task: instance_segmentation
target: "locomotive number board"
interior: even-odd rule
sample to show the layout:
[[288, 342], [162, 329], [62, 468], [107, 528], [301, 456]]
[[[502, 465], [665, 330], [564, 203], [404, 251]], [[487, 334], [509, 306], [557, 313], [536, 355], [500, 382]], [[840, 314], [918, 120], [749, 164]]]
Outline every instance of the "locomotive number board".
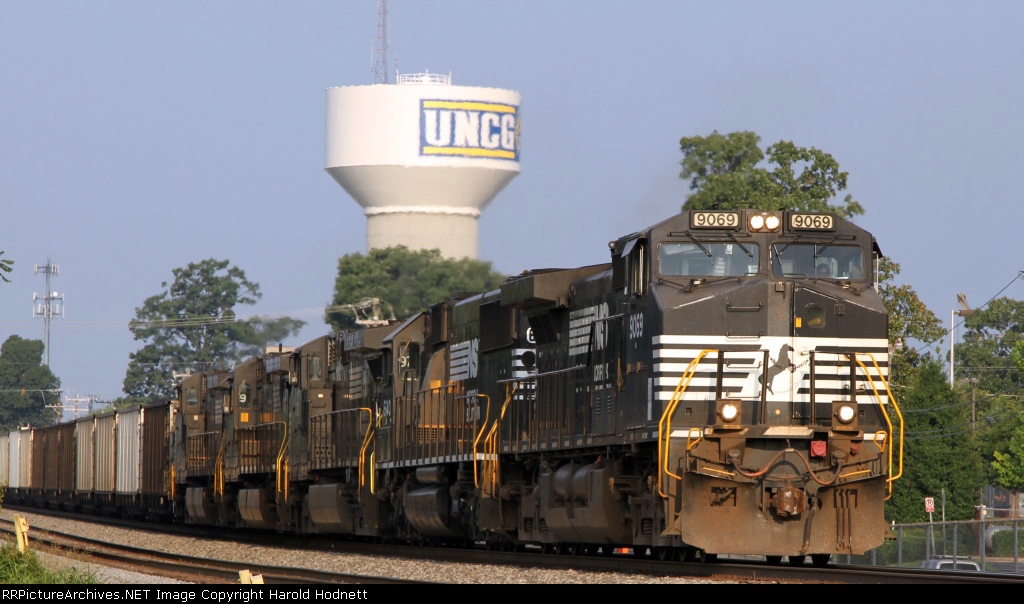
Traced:
[[691, 213], [691, 228], [736, 229], [740, 224], [739, 212], [716, 211], [697, 211]]
[[790, 229], [795, 230], [835, 230], [834, 216], [822, 214], [790, 214]]

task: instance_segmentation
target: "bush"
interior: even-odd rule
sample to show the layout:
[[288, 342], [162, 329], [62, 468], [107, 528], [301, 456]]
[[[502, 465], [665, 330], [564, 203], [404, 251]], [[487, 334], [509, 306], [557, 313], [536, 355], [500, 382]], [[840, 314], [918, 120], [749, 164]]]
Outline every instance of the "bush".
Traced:
[[[993, 556], [1002, 557], [1014, 557], [1014, 532], [1012, 527], [1007, 530], [996, 532], [992, 535], [992, 548], [989, 554]], [[1018, 541], [1018, 548], [1022, 545]]]

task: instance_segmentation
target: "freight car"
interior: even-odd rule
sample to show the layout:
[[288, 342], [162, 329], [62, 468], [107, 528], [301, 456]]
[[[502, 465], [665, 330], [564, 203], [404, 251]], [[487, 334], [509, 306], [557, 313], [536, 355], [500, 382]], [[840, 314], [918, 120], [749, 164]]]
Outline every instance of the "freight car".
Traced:
[[551, 552], [608, 554], [621, 547], [663, 559], [712, 560], [719, 554], [763, 555], [772, 562], [827, 564], [832, 554], [863, 554], [891, 538], [883, 508], [902, 469], [902, 419], [888, 386], [887, 312], [878, 293], [875, 267], [881, 251], [870, 233], [834, 214], [781, 211], [688, 211], [609, 243], [611, 262], [574, 268], [525, 271], [490, 292], [455, 295], [414, 316], [325, 335], [298, 347], [275, 346], [229, 370], [193, 374], [181, 379], [175, 400], [79, 419], [75, 424], [9, 432], [2, 443], [9, 498], [15, 501], [196, 524], [415, 543], [484, 544], [496, 548], [540, 547]]

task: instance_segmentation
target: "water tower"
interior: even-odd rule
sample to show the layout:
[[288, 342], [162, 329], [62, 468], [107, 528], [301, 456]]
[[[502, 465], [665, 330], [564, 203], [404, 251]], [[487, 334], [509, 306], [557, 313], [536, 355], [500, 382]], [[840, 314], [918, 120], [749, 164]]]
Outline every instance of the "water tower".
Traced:
[[326, 102], [326, 170], [363, 209], [367, 219], [367, 250], [402, 244], [412, 249], [440, 249], [444, 258], [478, 257], [478, 219], [483, 209], [519, 172], [519, 135], [521, 94], [512, 90], [452, 85], [450, 74], [398, 74], [397, 83], [328, 88]]

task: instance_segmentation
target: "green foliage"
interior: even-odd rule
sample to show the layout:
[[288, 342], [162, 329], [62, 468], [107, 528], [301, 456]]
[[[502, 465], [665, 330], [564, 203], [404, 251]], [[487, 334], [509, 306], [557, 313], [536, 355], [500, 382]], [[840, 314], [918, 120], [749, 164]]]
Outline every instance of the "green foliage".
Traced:
[[895, 482], [893, 498], [888, 502], [886, 512], [889, 519], [900, 523], [923, 522], [928, 519], [923, 504], [925, 496], [938, 497], [944, 488], [946, 493], [946, 520], [964, 520], [974, 518], [978, 491], [985, 483], [983, 459], [978, 451], [978, 443], [971, 428], [970, 403], [956, 405], [942, 363], [930, 357], [923, 357], [919, 366], [904, 386], [900, 404], [905, 421], [904, 430], [904, 476]]
[[1004, 479], [997, 468], [996, 451], [1005, 452], [1014, 448], [1013, 439], [1022, 428], [1024, 405], [1021, 401], [1024, 373], [1024, 351], [1021, 336], [1024, 331], [1024, 302], [1003, 297], [994, 300], [965, 320], [965, 331], [962, 342], [955, 346], [955, 366], [958, 379], [976, 380], [976, 385], [979, 393], [977, 407], [980, 426], [984, 428], [986, 448], [983, 452], [987, 461], [986, 468], [990, 480], [1001, 483]]
[[992, 301], [983, 309], [979, 309], [971, 316], [965, 319], [963, 341], [955, 346], [955, 366], [958, 377], [977, 378], [979, 388], [996, 393], [1006, 392], [1021, 386], [1024, 369], [1014, 361], [1013, 352], [1017, 348], [1024, 330], [1024, 301], [1002, 297]]
[[[0, 258], [0, 279], [4, 282], [11, 282], [4, 273], [8, 274], [12, 272], [14, 261], [10, 260], [11, 259]], [[0, 256], [4, 255], [4, 251], [0, 251]]]
[[888, 327], [890, 344], [894, 345], [894, 352], [890, 361], [890, 382], [895, 386], [902, 386], [909, 378], [910, 373], [922, 363], [923, 355], [907, 344], [911, 340], [929, 343], [937, 342], [946, 332], [941, 322], [932, 311], [927, 308], [910, 285], [896, 285], [896, 277], [901, 273], [900, 264], [884, 256], [879, 262], [879, 293], [889, 315]]
[[41, 340], [27, 340], [12, 334], [0, 348], [0, 425], [5, 430], [13, 429], [20, 425], [43, 425], [54, 422], [57, 418], [55, 410], [46, 408], [46, 403], [55, 404], [59, 399], [60, 380], [54, 376], [49, 367], [42, 364], [44, 344]]
[[143, 347], [131, 354], [124, 382], [124, 391], [132, 403], [170, 398], [173, 393], [173, 374], [227, 367], [232, 363], [260, 352], [266, 344], [279, 341], [298, 332], [304, 323], [297, 319], [257, 317], [242, 321], [237, 319], [235, 308], [240, 305], [253, 305], [262, 296], [258, 285], [247, 280], [243, 271], [225, 261], [209, 259], [173, 270], [174, 281], [162, 283], [163, 292], [146, 299], [129, 325], [134, 339], [146, 342]]
[[1018, 423], [1009, 442], [1007, 452], [994, 451], [992, 465], [997, 474], [999, 486], [1011, 491], [1018, 492], [1024, 489], [1024, 423]]
[[[766, 153], [759, 148], [760, 136], [747, 131], [721, 135], [716, 131], [708, 136], [683, 137], [679, 143], [684, 157], [680, 177], [689, 180], [691, 192], [683, 206], [683, 210], [747, 208], [766, 210], [788, 209], [819, 212], [834, 212], [845, 217], [863, 214], [864, 208], [848, 194], [841, 205], [833, 206], [828, 203], [837, 193], [846, 189], [848, 173], [840, 171], [838, 162], [829, 154], [814, 148], [799, 147], [788, 141], [780, 141], [768, 147]], [[757, 166], [766, 158], [771, 169]]]
[[92, 572], [83, 572], [73, 568], [57, 570], [49, 570], [41, 562], [35, 552], [30, 550], [23, 553], [18, 551], [17, 546], [7, 542], [0, 550], [0, 584], [96, 584], [100, 583]]
[[[992, 535], [992, 549], [988, 555], [999, 557], [1008, 557], [1012, 558], [1015, 554], [1014, 543], [1015, 534], [1011, 524], [1008, 530], [996, 532]], [[1021, 548], [1024, 548], [1024, 543], [1021, 543], [1020, 535], [1017, 537], [1018, 543], [1017, 557], [1021, 555]]]
[[371, 249], [366, 256], [358, 253], [346, 255], [339, 260], [338, 272], [331, 305], [325, 311], [325, 321], [337, 331], [355, 326], [356, 316], [345, 306], [358, 303], [368, 298], [378, 298], [393, 309], [396, 316], [403, 319], [461, 292], [483, 292], [496, 288], [504, 279], [503, 275], [492, 270], [491, 263], [473, 259], [445, 259], [437, 249], [413, 251], [403, 245], [381, 249]]
[[[1012, 420], [1008, 422], [1011, 426], [1008, 431], [1008, 438], [997, 444], [997, 450], [993, 451], [991, 465], [995, 473], [997, 484], [1017, 495], [1024, 489], [1024, 418], [1018, 413], [1013, 413]], [[1017, 368], [1018, 372], [1024, 372], [1024, 341], [1017, 341], [1011, 350], [1011, 363]], [[1018, 498], [1014, 497], [1015, 503]]]

